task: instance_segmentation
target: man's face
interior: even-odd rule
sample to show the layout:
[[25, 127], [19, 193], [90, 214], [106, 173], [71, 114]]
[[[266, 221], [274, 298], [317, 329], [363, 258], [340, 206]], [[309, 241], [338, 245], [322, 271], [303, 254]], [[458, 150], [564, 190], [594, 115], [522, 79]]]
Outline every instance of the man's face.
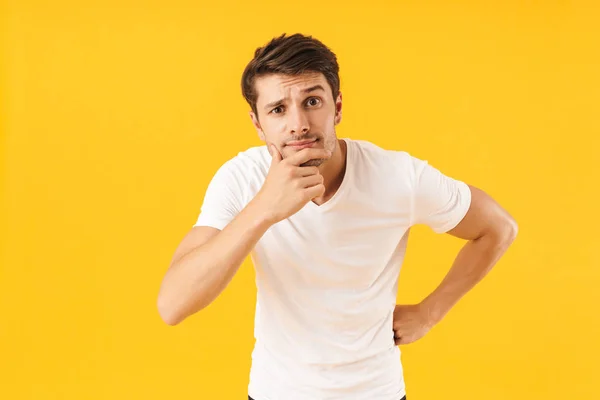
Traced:
[[[320, 73], [307, 73], [294, 76], [275, 74], [259, 77], [255, 81], [255, 87], [258, 95], [257, 100], [257, 115], [250, 113], [255, 127], [260, 137], [268, 146], [274, 143], [284, 159], [306, 147], [321, 148], [334, 152], [337, 140], [335, 126], [341, 121], [341, 92], [337, 99], [333, 99], [331, 89], [325, 77]], [[310, 161], [302, 165], [318, 166], [322, 164], [324, 160], [319, 159]]]

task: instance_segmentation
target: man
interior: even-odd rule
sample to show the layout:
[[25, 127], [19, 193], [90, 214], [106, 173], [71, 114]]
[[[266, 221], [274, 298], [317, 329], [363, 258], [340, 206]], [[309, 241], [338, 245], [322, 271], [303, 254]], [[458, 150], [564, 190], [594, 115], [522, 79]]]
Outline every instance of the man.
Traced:
[[[424, 162], [401, 151], [386, 150], [368, 142], [336, 138], [335, 126], [341, 122], [342, 104], [336, 56], [317, 39], [298, 34], [278, 37], [258, 49], [242, 76], [242, 91], [249, 104], [251, 120], [265, 146], [250, 148], [223, 164], [209, 184], [197, 223], [179, 245], [161, 287], [158, 300], [159, 312], [166, 323], [174, 325], [207, 306], [223, 291], [247, 256], [251, 255], [256, 270], [257, 298], [254, 347], [248, 398], [258, 400], [332, 399], [401, 400], [406, 394], [398, 345], [410, 343], [422, 337], [447, 314], [453, 305], [486, 275], [515, 238], [517, 227], [511, 216], [483, 191], [451, 178]], [[424, 223], [440, 234], [444, 232], [468, 240], [441, 284], [418, 305], [396, 305], [397, 284], [410, 227]]]

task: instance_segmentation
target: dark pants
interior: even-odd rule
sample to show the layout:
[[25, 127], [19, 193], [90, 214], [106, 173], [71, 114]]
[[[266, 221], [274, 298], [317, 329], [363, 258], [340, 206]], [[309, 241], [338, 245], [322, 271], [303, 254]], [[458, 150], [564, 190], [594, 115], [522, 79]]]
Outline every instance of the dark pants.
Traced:
[[[252, 397], [248, 396], [248, 400], [254, 400]], [[406, 396], [405, 396], [401, 399], [399, 400], [406, 400]]]

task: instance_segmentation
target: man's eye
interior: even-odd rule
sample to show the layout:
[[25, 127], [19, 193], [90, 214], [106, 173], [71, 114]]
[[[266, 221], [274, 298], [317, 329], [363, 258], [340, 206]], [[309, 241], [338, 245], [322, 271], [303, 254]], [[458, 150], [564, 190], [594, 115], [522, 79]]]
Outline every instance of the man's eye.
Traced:
[[315, 106], [319, 104], [320, 103], [320, 99], [316, 98], [310, 98], [308, 101], [308, 105], [311, 106]]
[[279, 113], [282, 112], [282, 107], [280, 106], [278, 107], [277, 107], [270, 111], [272, 112], [270, 113], [277, 114]]

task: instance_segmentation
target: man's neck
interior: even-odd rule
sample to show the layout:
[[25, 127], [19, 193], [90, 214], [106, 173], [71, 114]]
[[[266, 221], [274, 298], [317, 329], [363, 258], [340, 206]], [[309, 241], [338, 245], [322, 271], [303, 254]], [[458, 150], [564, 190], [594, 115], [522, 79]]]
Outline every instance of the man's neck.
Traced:
[[336, 146], [331, 157], [323, 166], [321, 173], [324, 177], [325, 193], [322, 197], [316, 198], [312, 201], [319, 206], [329, 200], [338, 190], [344, 178], [346, 167], [347, 144], [342, 139], [336, 139]]

